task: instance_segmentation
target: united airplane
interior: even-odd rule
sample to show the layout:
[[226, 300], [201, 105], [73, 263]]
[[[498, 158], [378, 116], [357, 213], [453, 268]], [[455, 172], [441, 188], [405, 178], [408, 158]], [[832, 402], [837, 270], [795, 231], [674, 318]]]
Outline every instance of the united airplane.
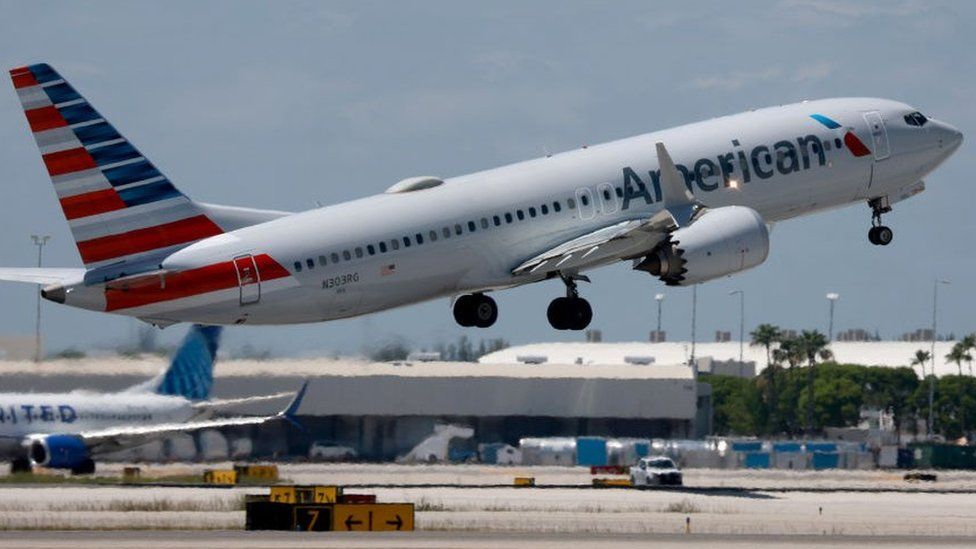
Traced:
[[104, 394], [79, 391], [68, 393], [0, 393], [0, 456], [10, 459], [12, 472], [29, 471], [33, 465], [69, 470], [76, 474], [89, 474], [95, 471], [95, 458], [103, 454], [140, 445], [170, 435], [224, 427], [256, 425], [280, 418], [293, 421], [305, 389], [299, 391], [286, 409], [276, 416], [211, 418], [222, 407], [287, 396], [291, 393], [223, 400], [210, 399], [213, 378], [212, 374], [221, 327], [193, 325], [169, 364], [157, 377], [117, 393]]
[[405, 178], [378, 195], [298, 213], [229, 207], [198, 202], [190, 199], [50, 65], [38, 64], [11, 70], [13, 82], [85, 268], [0, 270], [0, 279], [40, 284], [45, 299], [75, 307], [136, 317], [160, 326], [187, 321], [209, 324], [277, 324], [315, 322], [355, 316], [438, 298], [453, 298], [453, 315], [461, 326], [491, 327], [499, 310], [488, 293], [548, 279], [562, 279], [567, 293], [552, 300], [546, 315], [555, 329], [582, 330], [592, 321], [592, 308], [577, 289], [587, 270], [622, 261], [671, 285], [693, 285], [763, 264], [769, 252], [769, 224], [850, 204], [866, 204], [870, 213], [869, 242], [887, 246], [894, 234], [881, 220], [894, 204], [924, 191], [924, 178], [960, 148], [964, 136], [955, 128], [899, 101], [870, 98], [826, 99], [753, 110], [452, 178], [426, 176]]

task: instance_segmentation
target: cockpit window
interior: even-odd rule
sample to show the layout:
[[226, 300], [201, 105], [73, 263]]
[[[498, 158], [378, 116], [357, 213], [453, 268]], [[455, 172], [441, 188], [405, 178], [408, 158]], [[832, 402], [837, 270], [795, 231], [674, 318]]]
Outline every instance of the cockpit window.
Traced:
[[928, 119], [924, 115], [917, 111], [915, 111], [904, 116], [905, 121], [908, 125], [920, 127], [924, 126]]

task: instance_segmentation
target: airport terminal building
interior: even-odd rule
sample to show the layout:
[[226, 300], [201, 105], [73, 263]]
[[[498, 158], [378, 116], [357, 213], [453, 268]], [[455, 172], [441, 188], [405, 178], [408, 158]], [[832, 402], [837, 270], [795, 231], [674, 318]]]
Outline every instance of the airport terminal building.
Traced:
[[[233, 457], [282, 457], [307, 455], [309, 446], [316, 440], [354, 448], [362, 459], [391, 460], [401, 456], [434, 432], [434, 425], [449, 424], [473, 428], [471, 444], [500, 442], [517, 445], [520, 438], [594, 436], [656, 438], [694, 438], [708, 434], [711, 413], [710, 386], [698, 382], [692, 368], [684, 365], [628, 364], [508, 364], [421, 362], [372, 363], [343, 358], [257, 361], [221, 361], [215, 370], [214, 398], [235, 398], [295, 390], [308, 379], [308, 391], [299, 411], [303, 430], [282, 421], [255, 428], [235, 428], [222, 433]], [[164, 359], [128, 360], [115, 358], [106, 360], [57, 361], [40, 364], [17, 362], [0, 363], [6, 391], [68, 391], [79, 388], [101, 391], [120, 390], [153, 375], [164, 366]], [[269, 414], [284, 406], [288, 399], [225, 410], [230, 414]]]

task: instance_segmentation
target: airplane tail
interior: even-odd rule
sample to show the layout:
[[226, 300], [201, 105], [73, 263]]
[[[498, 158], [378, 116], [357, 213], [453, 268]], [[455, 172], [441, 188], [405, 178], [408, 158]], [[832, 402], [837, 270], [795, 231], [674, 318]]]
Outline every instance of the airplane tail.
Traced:
[[205, 326], [194, 324], [190, 329], [173, 357], [169, 366], [155, 378], [129, 389], [136, 391], [148, 391], [159, 395], [180, 396], [196, 401], [209, 399], [213, 383], [213, 367], [216, 359], [222, 327], [216, 326]]
[[[119, 271], [105, 273], [103, 280], [156, 268], [163, 257], [198, 240], [279, 217], [288, 213], [202, 204], [189, 199], [100, 113], [49, 65], [41, 63], [12, 69], [10, 74], [32, 132], [85, 266], [90, 271]], [[133, 265], [145, 265], [141, 270]]]

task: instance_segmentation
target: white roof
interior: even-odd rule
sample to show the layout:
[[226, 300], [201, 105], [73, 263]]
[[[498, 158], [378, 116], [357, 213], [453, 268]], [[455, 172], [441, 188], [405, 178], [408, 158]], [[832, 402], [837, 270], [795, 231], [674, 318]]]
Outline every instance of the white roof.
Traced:
[[[566, 364], [601, 365], [626, 364], [625, 357], [654, 357], [654, 363], [643, 368], [659, 368], [663, 365], [686, 363], [691, 351], [691, 342], [651, 343], [647, 342], [613, 343], [540, 343], [511, 347], [481, 357], [480, 362], [496, 364], [516, 364], [520, 356], [547, 357], [547, 364]], [[917, 350], [931, 351], [931, 342], [880, 341], [876, 342], [832, 342], [830, 348], [838, 362], [889, 367], [908, 366]], [[722, 343], [697, 343], [695, 353], [697, 357], [711, 357], [716, 360], [739, 360], [739, 342], [735, 341]], [[955, 342], [936, 342], [935, 350], [937, 375], [958, 373], [956, 364], [945, 362], [944, 358]], [[764, 347], [752, 347], [747, 340], [744, 347], [744, 361], [755, 361], [758, 371], [766, 367], [766, 356]], [[963, 363], [963, 372], [968, 373], [968, 365]], [[927, 363], [926, 372], [931, 367]]]

